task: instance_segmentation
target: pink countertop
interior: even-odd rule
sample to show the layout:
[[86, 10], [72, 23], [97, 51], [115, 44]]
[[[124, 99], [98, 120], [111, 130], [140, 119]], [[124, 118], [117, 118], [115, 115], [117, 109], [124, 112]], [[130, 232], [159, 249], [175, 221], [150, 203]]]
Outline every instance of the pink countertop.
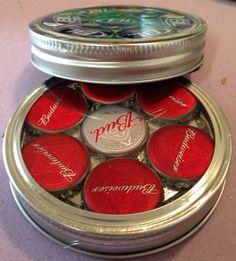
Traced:
[[[1, 40], [0, 44], [1, 56], [0, 77], [1, 81], [0, 90], [0, 111], [1, 145], [7, 123], [19, 104], [27, 94], [31, 93], [40, 82], [46, 80], [50, 76], [35, 69], [30, 62], [30, 45], [27, 28], [30, 21], [38, 17], [55, 11], [91, 5], [122, 4], [122, 1], [114, 0], [110, 1], [60, 0], [55, 1], [51, 0], [38, 1], [24, 0], [1, 0], [0, 7]], [[150, 6], [157, 6], [176, 9], [196, 14], [205, 19], [208, 24], [208, 32], [206, 37], [205, 58], [204, 64], [200, 70], [191, 74], [191, 80], [198, 85], [217, 102], [224, 112], [230, 126], [233, 140], [236, 136], [236, 124], [234, 108], [236, 110], [236, 31], [235, 27], [236, 7], [236, 2], [228, 0], [174, 0], [147, 0], [139, 1], [125, 0], [123, 4], [136, 4]], [[197, 234], [176, 246], [163, 252], [147, 256], [145, 260], [187, 260], [195, 261], [204, 260], [235, 260], [236, 256], [236, 206], [235, 202], [236, 196], [236, 161], [233, 157], [223, 196], [213, 215], [206, 224]], [[0, 179], [0, 260], [27, 260], [82, 260], [87, 261], [98, 260], [97, 258], [83, 255], [63, 248], [42, 235], [22, 216], [15, 203], [10, 191], [8, 178], [1, 158], [0, 165], [1, 170]], [[143, 258], [137, 258], [131, 260], [144, 260]]]

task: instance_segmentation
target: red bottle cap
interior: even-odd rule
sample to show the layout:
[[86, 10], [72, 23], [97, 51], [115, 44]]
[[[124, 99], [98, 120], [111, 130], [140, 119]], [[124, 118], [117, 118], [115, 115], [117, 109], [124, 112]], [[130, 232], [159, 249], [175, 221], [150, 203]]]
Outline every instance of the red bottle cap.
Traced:
[[160, 173], [169, 178], [184, 180], [191, 180], [199, 178], [205, 173], [211, 161], [214, 150], [214, 143], [212, 138], [204, 132], [194, 127], [181, 125], [174, 125], [170, 126], [164, 127], [155, 132], [147, 143], [147, 153], [150, 161], [154, 168]]
[[78, 184], [85, 176], [89, 167], [89, 155], [87, 149], [79, 140], [64, 134], [49, 134], [47, 135], [41, 136], [33, 140], [22, 149], [22, 154], [25, 164], [32, 176], [40, 186], [42, 186], [46, 191], [56, 192], [71, 188]]
[[114, 156], [121, 156], [137, 151], [146, 141], [148, 137], [148, 128], [146, 123], [142, 116], [135, 112], [127, 108], [122, 107], [114, 105], [105, 106], [97, 110], [91, 114], [87, 116], [83, 123], [82, 128], [82, 135], [87, 145], [93, 150], [107, 155]]
[[85, 115], [87, 108], [87, 103], [84, 97], [77, 92], [73, 89], [63, 85], [58, 85], [47, 91], [40, 97], [36, 101], [31, 108], [27, 116], [27, 122], [32, 126], [42, 131], [51, 132], [63, 131], [64, 130], [73, 127], [82, 121]]
[[139, 105], [145, 113], [149, 115], [160, 119], [173, 120], [177, 120], [185, 117], [194, 110], [197, 104], [197, 101], [193, 94], [190, 92], [178, 82], [171, 80], [167, 81], [154, 83], [138, 89], [136, 100]]
[[106, 161], [96, 167], [87, 178], [84, 187], [84, 195], [85, 201], [90, 210], [98, 213], [111, 214], [129, 214], [147, 211], [159, 206], [163, 199], [163, 190], [158, 176], [153, 170], [144, 164], [136, 160], [125, 158], [119, 158]]
[[128, 85], [115, 85], [109, 86], [111, 85], [106, 85], [87, 83], [81, 83], [81, 89], [84, 95], [89, 99], [93, 101], [102, 103], [107, 104], [113, 104], [122, 102], [129, 99], [130, 98], [134, 95], [136, 89], [134, 86]]

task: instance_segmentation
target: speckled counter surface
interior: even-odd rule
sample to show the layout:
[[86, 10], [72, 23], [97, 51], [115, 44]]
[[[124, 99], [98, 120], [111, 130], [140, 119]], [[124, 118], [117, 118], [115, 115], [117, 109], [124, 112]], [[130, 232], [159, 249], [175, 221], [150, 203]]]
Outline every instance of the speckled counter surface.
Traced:
[[[135, 4], [171, 8], [196, 14], [205, 19], [208, 24], [208, 30], [206, 38], [205, 57], [204, 64], [199, 71], [187, 76], [214, 99], [223, 110], [231, 128], [233, 140], [236, 136], [236, 122], [235, 118], [236, 100], [236, 32], [235, 28], [236, 6], [236, 1], [222, 0], [174, 0], [150, 0], [136, 1], [128, 0], [123, 2], [116, 0], [109, 1], [57, 0], [34, 1], [30, 0], [0, 0], [0, 15], [1, 33], [0, 48], [1, 52], [0, 79], [0, 126], [1, 145], [6, 127], [9, 119], [25, 96], [32, 92], [39, 83], [50, 77], [36, 69], [30, 64], [30, 43], [27, 29], [29, 22], [38, 17], [56, 11], [91, 5], [120, 4]], [[233, 156], [224, 194], [213, 216], [197, 234], [176, 246], [168, 250], [145, 257], [137, 258], [131, 260], [190, 260], [194, 261], [209, 260], [235, 260], [236, 254], [236, 206], [235, 202], [236, 196], [236, 162]], [[11, 260], [25, 261], [32, 260], [75, 260], [88, 261], [99, 260], [95, 257], [92, 257], [73, 252], [58, 245], [42, 235], [22, 216], [15, 203], [10, 191], [8, 178], [0, 155], [0, 194], [0, 260], [6, 261]]]

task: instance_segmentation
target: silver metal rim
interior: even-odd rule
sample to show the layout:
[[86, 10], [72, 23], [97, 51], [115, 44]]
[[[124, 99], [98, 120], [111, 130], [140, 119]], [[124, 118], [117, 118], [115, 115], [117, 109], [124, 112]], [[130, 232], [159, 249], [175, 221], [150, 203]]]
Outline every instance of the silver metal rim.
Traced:
[[[38, 223], [45, 228], [46, 226], [50, 234], [59, 234], [62, 240], [70, 244], [75, 240], [84, 240], [84, 235], [86, 235], [85, 242], [88, 251], [97, 252], [106, 252], [107, 247], [104, 247], [105, 242], [114, 248], [110, 254], [122, 252], [124, 247], [127, 247], [122, 254], [129, 252], [145, 251], [145, 245], [141, 246], [139, 241], [143, 239], [148, 244], [148, 248], [158, 247], [176, 239], [188, 231], [203, 219], [214, 205], [218, 198], [219, 190], [224, 182], [228, 169], [232, 152], [232, 143], [229, 128], [222, 112], [215, 103], [198, 88], [184, 79], [182, 80], [199, 100], [205, 109], [210, 119], [214, 133], [215, 141], [215, 149], [212, 161], [206, 173], [196, 185], [180, 198], [176, 200], [172, 203], [154, 210], [142, 213], [129, 215], [106, 215], [93, 213], [70, 206], [65, 203], [61, 202], [42, 189], [33, 179], [26, 168], [21, 155], [21, 131], [23, 127], [25, 117], [33, 102], [46, 90], [46, 86], [42, 85], [31, 94], [20, 106], [12, 118], [8, 126], [4, 140], [3, 149], [4, 161], [10, 180], [16, 189], [22, 201], [27, 207], [28, 212], [34, 219]], [[174, 229], [174, 233], [169, 232]], [[125, 242], [125, 238], [130, 241]]]
[[30, 216], [24, 208], [19, 200], [11, 182], [10, 181], [10, 186], [12, 194], [17, 205], [20, 210], [26, 219], [41, 233], [46, 237], [60, 245], [64, 247], [62, 248], [68, 249], [88, 255], [102, 258], [119, 259], [131, 258], [154, 254], [165, 250], [178, 244], [182, 242], [188, 238], [194, 235], [197, 231], [201, 229], [211, 216], [215, 210], [223, 194], [224, 189], [225, 185], [225, 181], [221, 189], [221, 191], [216, 203], [215, 204], [201, 221], [190, 230], [183, 235], [177, 239], [163, 246], [162, 246], [149, 250], [138, 253], [126, 254], [122, 255], [122, 254], [109, 255], [109, 254], [98, 253], [90, 251], [86, 251], [78, 248], [73, 247], [73, 245], [68, 245], [64, 242], [63, 242], [59, 239], [54, 237], [51, 235], [37, 224]]
[[[170, 79], [178, 77], [187, 74], [196, 70], [202, 66], [203, 62], [203, 55], [201, 51], [200, 57], [194, 57], [194, 58], [190, 65], [188, 65], [181, 67], [179, 63], [174, 63], [174, 67], [170, 70], [166, 72], [166, 67], [168, 67], [168, 64], [159, 66], [160, 61], [156, 63], [155, 62], [145, 68], [141, 66], [137, 66], [137, 70], [128, 64], [124, 64], [122, 69], [117, 69], [116, 67], [108, 69], [109, 65], [101, 68], [96, 68], [97, 64], [90, 64], [87, 68], [82, 65], [81, 61], [78, 61], [75, 65], [72, 63], [64, 66], [60, 63], [53, 63], [57, 61], [52, 57], [47, 61], [42, 58], [44, 54], [40, 53], [36, 55], [32, 52], [31, 61], [34, 66], [41, 71], [51, 75], [65, 79], [94, 83], [103, 84], [118, 84], [116, 85], [145, 83]], [[103, 72], [106, 71], [107, 73], [105, 78]], [[131, 69], [128, 74], [127, 68]]]

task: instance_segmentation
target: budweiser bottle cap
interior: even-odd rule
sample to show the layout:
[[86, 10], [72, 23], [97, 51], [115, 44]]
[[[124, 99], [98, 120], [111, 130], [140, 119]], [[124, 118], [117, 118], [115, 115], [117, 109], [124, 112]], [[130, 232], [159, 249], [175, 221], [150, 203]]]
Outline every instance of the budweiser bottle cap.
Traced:
[[173, 80], [162, 82], [157, 82], [138, 89], [136, 99], [138, 104], [146, 114], [161, 120], [180, 120], [184, 118], [190, 114], [196, 108], [197, 102], [195, 96], [179, 83]]
[[182, 125], [174, 125], [161, 128], [154, 133], [147, 144], [147, 153], [152, 166], [161, 174], [168, 178], [183, 180], [193, 180], [199, 178], [204, 175], [211, 161], [214, 149], [214, 143], [211, 137], [203, 131], [194, 127]]
[[22, 148], [22, 154], [25, 164], [33, 178], [37, 181], [36, 182], [46, 190], [52, 192], [57, 192], [72, 188], [76, 185], [83, 179], [87, 172], [89, 167], [89, 156], [88, 151], [84, 145], [79, 140], [64, 134], [46, 134], [48, 135], [41, 136], [33, 140]]
[[89, 208], [91, 210], [95, 212], [109, 214], [131, 214], [150, 210], [160, 205], [163, 199], [163, 190], [159, 179], [156, 173], [150, 168], [144, 164], [136, 160], [124, 158], [119, 158], [117, 159], [113, 159], [103, 162], [94, 169], [87, 178], [84, 187], [84, 197], [86, 204]]
[[87, 116], [83, 123], [82, 128], [82, 135], [85, 141], [90, 148], [95, 151], [103, 153], [108, 155], [113, 156], [125, 155], [133, 152], [137, 150], [144, 144], [147, 139], [148, 135], [148, 128], [146, 123], [143, 117], [137, 113], [127, 108], [119, 106], [112, 105], [103, 107], [97, 110], [93, 113]]
[[72, 128], [82, 121], [85, 115], [87, 108], [87, 103], [84, 97], [75, 90], [64, 85], [58, 85], [46, 91], [42, 96], [38, 98], [29, 111], [27, 117], [27, 121], [29, 125], [41, 131], [46, 132], [57, 132]]
[[105, 104], [111, 104], [120, 103], [131, 98], [134, 94], [136, 89], [134, 86], [128, 85], [123, 86], [117, 85], [111, 85], [113, 86], [107, 85], [98, 84], [86, 83], [81, 83], [81, 89], [84, 95], [89, 99], [93, 101], [98, 102]]

